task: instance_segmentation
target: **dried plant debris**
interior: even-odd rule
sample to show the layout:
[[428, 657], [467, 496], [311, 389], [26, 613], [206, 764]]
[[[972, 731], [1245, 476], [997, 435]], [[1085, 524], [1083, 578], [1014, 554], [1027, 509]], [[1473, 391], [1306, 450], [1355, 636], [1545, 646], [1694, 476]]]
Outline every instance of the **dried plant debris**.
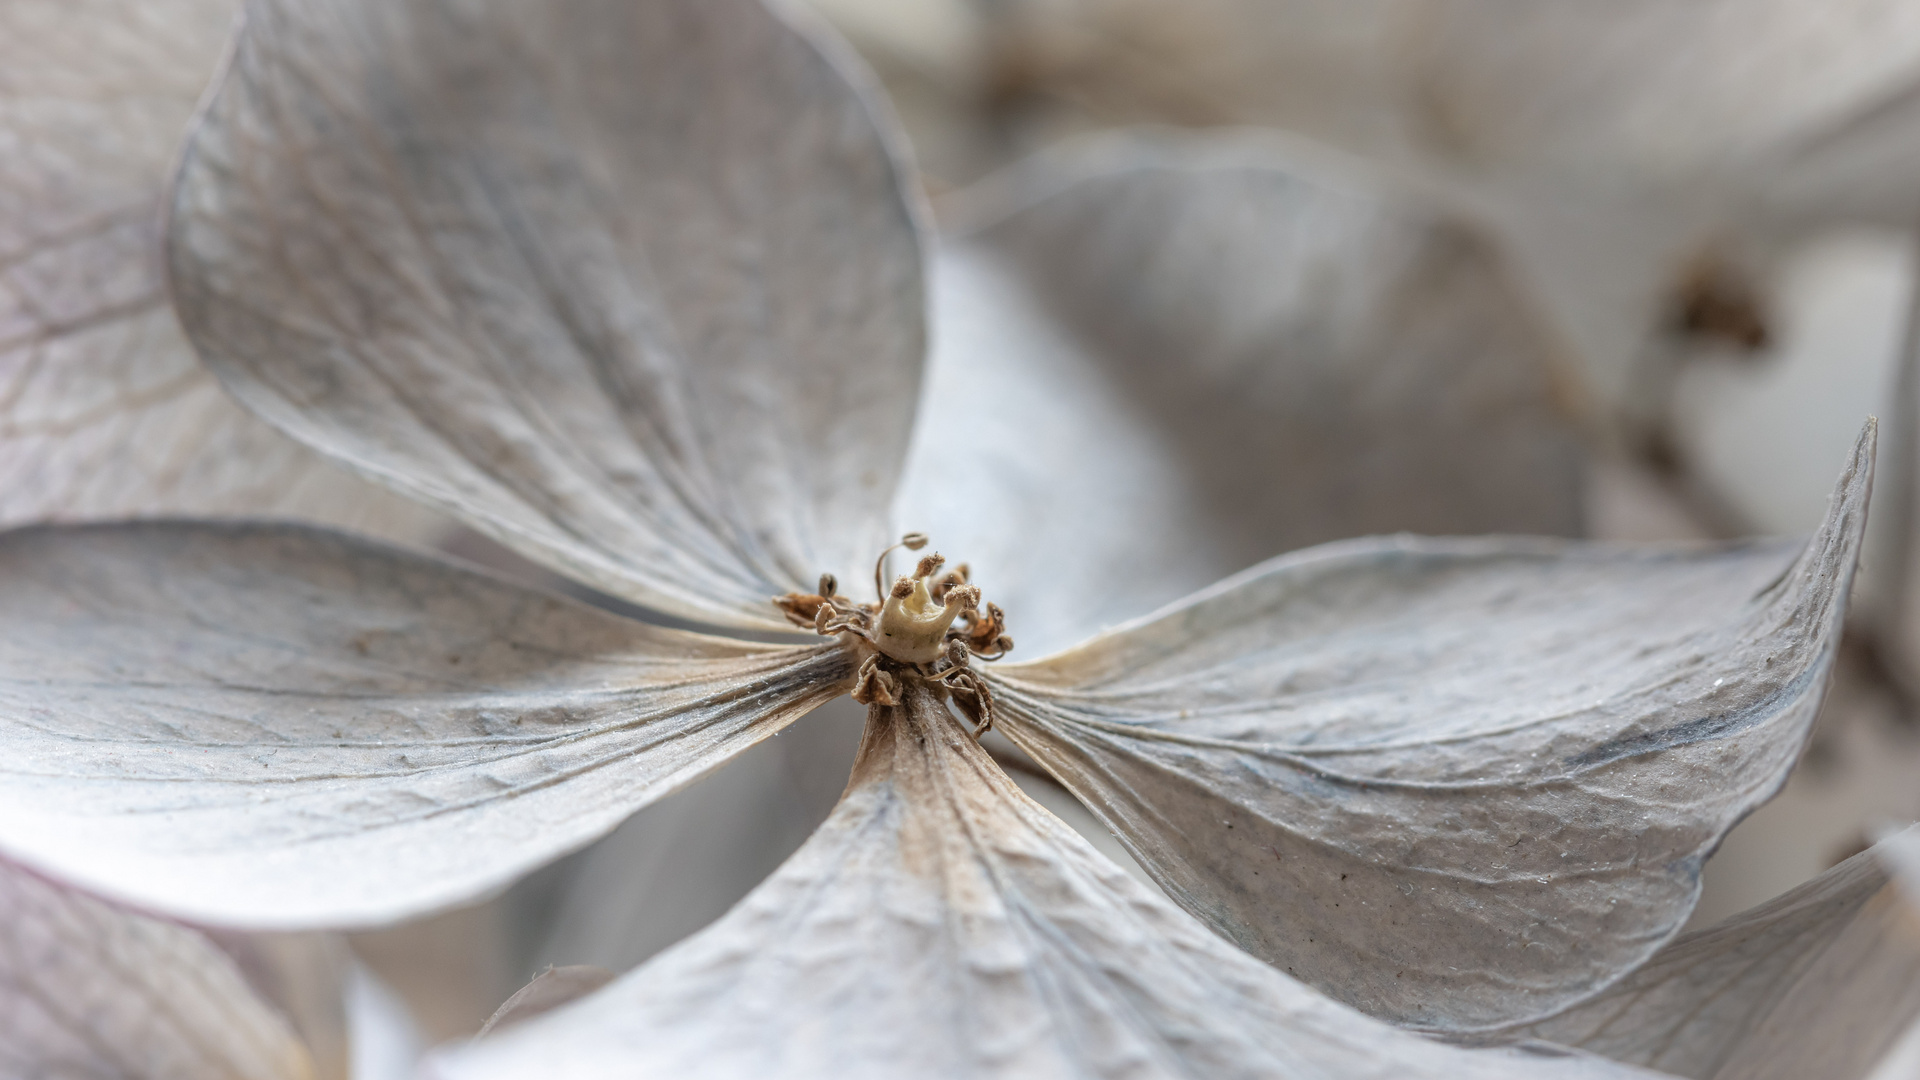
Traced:
[[[473, 0], [249, 0], [231, 64], [182, 153], [167, 248], [176, 303], [191, 339], [241, 401], [293, 436], [587, 584], [757, 641], [641, 622], [345, 534], [300, 525], [187, 521], [14, 529], [0, 545], [0, 850], [60, 879], [165, 913], [242, 928], [376, 926], [480, 897], [577, 846], [844, 692], [869, 708], [853, 780], [827, 826], [728, 917], [607, 987], [440, 1059], [443, 1074], [915, 1075], [1625, 1077], [1636, 1067], [1539, 1045], [1463, 1049], [1393, 1027], [1378, 1016], [1456, 1033], [1533, 1020], [1611, 986], [1673, 936], [1697, 893], [1698, 861], [1793, 765], [1828, 675], [1865, 520], [1874, 427], [1864, 429], [1811, 542], [1640, 550], [1555, 540], [1362, 540], [1286, 555], [1053, 657], [1012, 666], [1021, 612], [996, 600], [993, 580], [907, 533], [911, 573], [894, 575], [884, 532], [918, 405], [923, 331], [922, 239], [888, 119], [839, 47], [758, 0]], [[1131, 879], [1017, 790], [976, 741], [996, 728], [1014, 739], [1113, 827], [1172, 898]]]
[[1911, 1025], [1920, 1022], [1920, 906], [1889, 881], [1889, 861], [1920, 834], [1917, 826], [1780, 897], [1709, 928], [1680, 937], [1608, 991], [1556, 1017], [1520, 1029], [1526, 1034], [1698, 1080], [1825, 1077], [1843, 1080], [1868, 1076]]
[[127, 1080], [314, 1080], [309, 1054], [282, 1015], [251, 989], [232, 959], [205, 936], [185, 927], [131, 912], [44, 879], [16, 865], [0, 861], [0, 1073], [9, 1077], [120, 1078]]
[[299, 517], [411, 541], [426, 541], [443, 524], [435, 514], [363, 481], [272, 429], [224, 394], [179, 330], [162, 282], [161, 219], [167, 175], [194, 106], [214, 73], [238, 7], [236, 0], [18, 0], [0, 7], [0, 239], [0, 524], [152, 515], [264, 513]]

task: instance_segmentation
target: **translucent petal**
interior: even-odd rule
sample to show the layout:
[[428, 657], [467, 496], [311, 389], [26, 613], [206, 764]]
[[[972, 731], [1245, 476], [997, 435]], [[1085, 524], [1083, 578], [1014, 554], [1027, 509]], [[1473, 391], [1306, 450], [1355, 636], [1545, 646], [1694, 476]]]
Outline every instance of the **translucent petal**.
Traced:
[[583, 583], [678, 615], [737, 627], [787, 627], [767, 600], [835, 571], [850, 581], [879, 548], [916, 398], [923, 343], [921, 253], [887, 124], [838, 58], [754, 0], [569, 0], [532, 6], [507, 0], [450, 5], [419, 0], [260, 0], [250, 6], [231, 68], [188, 146], [175, 195], [169, 253], [177, 306], [190, 335], [231, 391], [278, 427]]
[[1844, 1080], [1864, 1076], [1920, 1015], [1920, 928], [1908, 903], [1889, 882], [1878, 852], [1861, 853], [1801, 887], [1714, 926], [1676, 939], [1646, 964], [1596, 998], [1517, 1033], [1590, 1050], [1613, 1058], [1700, 1080], [1785, 1080], [1815, 1076]]
[[769, 647], [648, 626], [433, 560], [298, 526], [161, 524], [39, 529], [0, 533], [0, 850], [101, 893], [209, 923], [265, 928], [375, 924], [474, 898], [610, 830], [635, 809], [704, 773], [836, 693], [852, 673], [839, 647]]
[[1382, 532], [1578, 534], [1582, 475], [1579, 446], [1557, 391], [1551, 345], [1538, 331], [1500, 262], [1476, 235], [1413, 199], [1397, 197], [1336, 164], [1257, 137], [1188, 139], [1132, 137], [1095, 141], [1038, 158], [972, 191], [955, 212], [980, 227], [944, 245], [936, 277], [936, 347], [901, 511], [902, 526], [925, 530], [948, 556], [967, 559], [989, 598], [1006, 609], [1022, 656], [1063, 647], [1281, 552], [1335, 539]]
[[16, 865], [0, 861], [0, 1073], [10, 1077], [112, 1077], [127, 1080], [308, 1080], [313, 1075], [306, 1051], [282, 1017], [251, 990], [230, 958], [207, 938], [187, 928], [121, 909], [41, 878]]
[[1462, 1050], [1393, 1028], [1330, 1001], [1235, 949], [1095, 852], [1083, 839], [1026, 797], [942, 708], [918, 691], [871, 723], [847, 794], [828, 822], [786, 865], [720, 922], [584, 1000], [467, 1048], [444, 1052], [426, 1071], [441, 1078], [659, 1076], [823, 1078], [1068, 1077], [1610, 1077], [1649, 1074], [1560, 1050]]
[[1834, 496], [1826, 524], [1796, 558], [1796, 545], [1763, 541], [1730, 548], [1645, 548], [1520, 539], [1375, 539], [1331, 545], [1278, 560], [1052, 659], [994, 670], [1001, 729], [1090, 806], [1177, 901], [1240, 945], [1338, 998], [1399, 1022], [1448, 1031], [1534, 1018], [1587, 996], [1641, 963], [1681, 927], [1699, 894], [1699, 866], [1729, 828], [1778, 789], [1799, 754], [1825, 689], [1865, 520], [1873, 430], [1869, 424]]
[[238, 5], [232, 0], [20, 0], [0, 6], [0, 524], [170, 513], [290, 515], [360, 528], [398, 539], [425, 540], [440, 519], [354, 477], [272, 429], [232, 402], [200, 363], [176, 325], [162, 285], [159, 237], [162, 187], [190, 114], [214, 71]]

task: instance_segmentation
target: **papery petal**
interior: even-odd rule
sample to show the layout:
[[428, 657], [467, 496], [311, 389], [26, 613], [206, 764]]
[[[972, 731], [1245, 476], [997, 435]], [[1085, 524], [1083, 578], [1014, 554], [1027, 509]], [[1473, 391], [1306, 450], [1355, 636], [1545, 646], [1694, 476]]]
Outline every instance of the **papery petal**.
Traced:
[[473, 898], [610, 830], [632, 811], [704, 773], [841, 690], [852, 671], [838, 646], [773, 648], [646, 625], [422, 557], [299, 526], [157, 523], [116, 527], [23, 529], [0, 537], [0, 850], [88, 888], [202, 922], [262, 928], [375, 924]]
[[1758, 542], [1731, 548], [1641, 548], [1521, 539], [1376, 539], [1332, 545], [1283, 558], [1055, 658], [991, 671], [1002, 731], [1087, 802], [1176, 900], [1235, 942], [1336, 997], [1402, 1023], [1449, 1031], [1535, 1018], [1591, 994], [1642, 962], [1681, 927], [1698, 897], [1700, 865], [1734, 823], [1777, 790], [1799, 754], [1824, 692], [1865, 520], [1874, 428], [1866, 429], [1835, 495], [1825, 525], [1796, 559], [1793, 544]]
[[45, 880], [11, 864], [0, 861], [0, 1073], [10, 1077], [110, 1077], [128, 1080], [309, 1080], [313, 1075], [307, 1053], [282, 1016], [251, 990], [229, 957], [204, 936], [181, 926], [131, 912]]
[[1700, 1080], [1821, 1077], [1842, 1080], [1864, 1076], [1920, 1015], [1920, 924], [1872, 851], [1860, 854], [1802, 886], [1707, 929], [1681, 936], [1609, 990], [1569, 1011], [1514, 1033], [1583, 1048], [1613, 1058]]
[[678, 1076], [767, 1078], [1036, 1077], [1603, 1077], [1648, 1075], [1627, 1067], [1562, 1051], [1464, 1050], [1401, 1031], [1340, 1006], [1238, 951], [1095, 852], [1082, 838], [1027, 798], [938, 704], [911, 689], [906, 704], [871, 723], [847, 795], [824, 827], [776, 874], [718, 923], [588, 998], [469, 1048], [446, 1052], [426, 1070], [443, 1078]]
[[970, 563], [990, 599], [1004, 607], [1023, 655], [1039, 655], [1146, 612], [1280, 552], [1336, 539], [1383, 532], [1576, 534], [1580, 531], [1581, 453], [1555, 379], [1554, 357], [1496, 256], [1477, 234], [1410, 197], [1395, 196], [1347, 164], [1259, 136], [1181, 138], [1136, 136], [1101, 139], [1039, 157], [967, 193], [954, 212], [979, 228], [944, 245], [936, 281], [937, 332], [923, 421], [903, 491], [901, 521]]
[[288, 515], [361, 528], [399, 539], [421, 540], [440, 526], [435, 516], [354, 477], [282, 435], [233, 403], [201, 365], [176, 324], [161, 281], [161, 190], [193, 108], [214, 72], [238, 4], [233, 0], [17, 0], [0, 7], [0, 524], [171, 513]]
[[922, 276], [915, 226], [885, 120], [834, 58], [755, 0], [572, 0], [536, 5], [494, 0], [454, 7], [425, 0], [263, 0], [250, 4], [231, 68], [187, 148], [174, 202], [170, 254], [177, 304], [188, 332], [231, 391], [275, 425], [408, 494], [454, 513], [529, 557], [612, 594], [690, 618], [742, 627], [787, 627], [768, 597], [812, 585], [825, 570], [855, 581], [884, 543], [885, 517], [911, 421], [922, 355]]

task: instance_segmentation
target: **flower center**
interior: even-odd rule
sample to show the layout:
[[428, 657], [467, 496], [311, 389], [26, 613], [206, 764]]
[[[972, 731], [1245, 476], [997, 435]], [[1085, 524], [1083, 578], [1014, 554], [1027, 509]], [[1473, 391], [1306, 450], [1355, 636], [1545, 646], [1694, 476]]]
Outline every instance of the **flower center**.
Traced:
[[899, 680], [906, 678], [936, 684], [951, 693], [953, 702], [976, 723], [976, 737], [990, 728], [993, 719], [989, 687], [970, 666], [973, 659], [997, 660], [1011, 649], [1014, 641], [1005, 632], [1004, 613], [993, 603], [982, 605], [980, 588], [971, 583], [965, 563], [944, 572], [945, 560], [937, 553], [921, 557], [912, 574], [899, 577], [890, 588], [882, 587], [887, 556], [902, 547], [916, 552], [928, 545], [925, 534], [909, 533], [897, 544], [881, 553], [875, 567], [876, 603], [857, 604], [839, 593], [834, 575], [822, 575], [816, 594], [789, 593], [773, 600], [791, 622], [826, 636], [839, 636], [863, 655], [852, 696], [863, 704], [889, 706], [898, 704]]
[[871, 639], [876, 648], [889, 657], [906, 663], [931, 664], [944, 654], [944, 641], [956, 618], [965, 611], [977, 611], [980, 595], [979, 587], [964, 583], [946, 583], [941, 600], [935, 601], [929, 580], [943, 565], [942, 557], [936, 554], [921, 559], [912, 577], [901, 577], [893, 585], [882, 605]]

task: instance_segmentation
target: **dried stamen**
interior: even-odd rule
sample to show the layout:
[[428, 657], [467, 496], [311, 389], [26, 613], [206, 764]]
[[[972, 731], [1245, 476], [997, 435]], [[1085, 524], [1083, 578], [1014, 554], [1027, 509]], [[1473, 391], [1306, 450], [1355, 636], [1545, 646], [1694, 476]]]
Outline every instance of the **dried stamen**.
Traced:
[[916, 532], [905, 533], [899, 542], [882, 551], [876, 561], [874, 571], [874, 579], [876, 596], [885, 599], [886, 591], [883, 586], [886, 558], [894, 551], [904, 547], [915, 552], [925, 547], [929, 541], [927, 534]]
[[1012, 648], [1012, 638], [1005, 633], [1005, 614], [993, 603], [981, 608], [981, 590], [970, 581], [970, 569], [963, 563], [942, 574], [945, 559], [935, 552], [919, 559], [913, 574], [898, 578], [890, 589], [882, 587], [886, 555], [901, 548], [918, 551], [929, 543], [924, 533], [909, 533], [879, 556], [874, 570], [878, 603], [857, 604], [838, 593], [834, 575], [822, 574], [817, 594], [792, 593], [774, 600], [790, 621], [825, 636], [842, 636], [861, 656], [851, 695], [861, 704], [890, 706], [900, 703], [901, 679], [916, 679], [943, 689], [956, 707], [973, 725], [976, 739], [993, 726], [993, 699], [988, 683], [970, 666], [973, 659], [997, 660]]
[[856, 702], [865, 705], [877, 704], [889, 706], [899, 704], [899, 686], [895, 675], [882, 666], [880, 654], [873, 654], [868, 656], [857, 672], [851, 695]]

